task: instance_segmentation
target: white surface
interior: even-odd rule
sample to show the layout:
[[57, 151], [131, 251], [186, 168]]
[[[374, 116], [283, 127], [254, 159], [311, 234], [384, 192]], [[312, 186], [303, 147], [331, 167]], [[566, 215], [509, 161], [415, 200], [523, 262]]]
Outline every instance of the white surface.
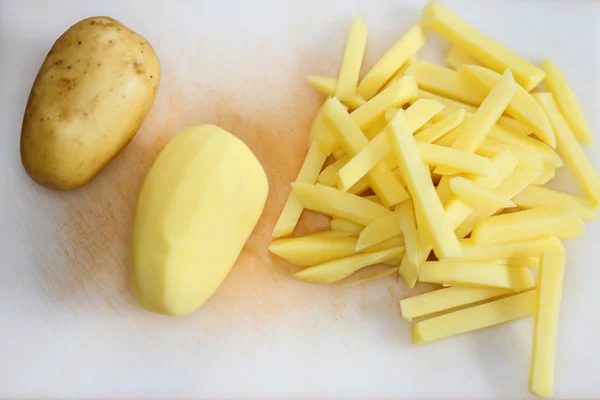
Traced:
[[[361, 14], [369, 26], [367, 63], [371, 63], [418, 19], [422, 1], [349, 2], [344, 0], [281, 2], [270, 1], [204, 2], [63, 1], [40, 1], [0, 1], [0, 272], [0, 397], [55, 398], [483, 398], [526, 398], [533, 321], [526, 320], [421, 347], [410, 346], [410, 326], [399, 317], [396, 300], [411, 293], [395, 278], [351, 288], [309, 286], [292, 281], [285, 266], [276, 267], [265, 249], [268, 235], [302, 158], [309, 123], [321, 98], [302, 81], [307, 73], [336, 75], [350, 15]], [[241, 260], [212, 300], [192, 316], [176, 319], [153, 315], [138, 308], [129, 294], [125, 261], [129, 222], [142, 177], [166, 139], [189, 124], [216, 121], [248, 141], [268, 170], [272, 194], [264, 217]], [[157, 102], [135, 141], [90, 186], [73, 193], [53, 193], [32, 183], [22, 169], [19, 156], [19, 138], [22, 115], [33, 78], [51, 44], [69, 26], [82, 18], [100, 14], [111, 15], [146, 37], [158, 51], [164, 70]], [[497, 1], [490, 2], [444, 1], [456, 12], [533, 62], [549, 56], [566, 72], [600, 143], [600, 3], [572, 1]], [[556, 396], [564, 398], [599, 398], [600, 347], [599, 292], [600, 224], [588, 224], [586, 237], [567, 243], [568, 259], [558, 347]], [[447, 45], [432, 36], [427, 55]], [[598, 147], [588, 152], [600, 171]], [[564, 175], [559, 187], [576, 188]]]

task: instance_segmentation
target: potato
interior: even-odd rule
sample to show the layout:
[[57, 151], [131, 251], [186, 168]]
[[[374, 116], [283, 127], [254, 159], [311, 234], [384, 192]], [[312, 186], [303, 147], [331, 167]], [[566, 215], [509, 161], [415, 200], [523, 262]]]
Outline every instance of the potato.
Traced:
[[118, 22], [108, 17], [92, 17], [79, 22], [66, 31], [54, 44], [43, 63], [33, 85], [25, 112], [21, 137], [21, 154], [23, 165], [32, 179], [44, 186], [59, 190], [75, 189], [89, 182], [131, 141], [150, 110], [160, 82], [160, 65], [156, 53], [145, 39]]
[[205, 302], [216, 290], [231, 269], [262, 213], [268, 193], [268, 180], [263, 168], [250, 149], [237, 137], [214, 125], [202, 125], [189, 128], [178, 134], [161, 152], [149, 171], [139, 196], [132, 231], [130, 277], [134, 296], [143, 307], [154, 312], [177, 316], [189, 314]]

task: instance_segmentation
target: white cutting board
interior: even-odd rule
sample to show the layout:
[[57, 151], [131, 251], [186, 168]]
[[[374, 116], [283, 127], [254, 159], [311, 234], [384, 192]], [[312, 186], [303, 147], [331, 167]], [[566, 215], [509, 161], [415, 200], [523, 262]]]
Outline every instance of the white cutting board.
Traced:
[[[352, 288], [312, 286], [290, 279], [291, 267], [268, 255], [266, 248], [270, 233], [304, 155], [308, 128], [322, 98], [304, 82], [308, 73], [336, 75], [350, 16], [360, 14], [370, 27], [366, 61], [370, 65], [417, 20], [424, 1], [349, 1], [345, 0], [160, 2], [156, 1], [0, 1], [0, 398], [319, 398], [526, 398], [532, 330], [530, 319], [420, 347], [410, 345], [410, 325], [400, 318], [396, 301], [419, 291], [410, 291], [395, 277]], [[202, 309], [183, 319], [150, 314], [136, 305], [128, 288], [125, 260], [130, 223], [141, 181], [156, 155], [169, 138], [188, 125], [214, 122], [242, 137], [257, 154], [269, 174], [271, 193], [264, 216], [237, 264], [215, 296]], [[19, 154], [20, 123], [33, 78], [52, 43], [69, 25], [92, 15], [111, 15], [147, 38], [156, 49], [163, 67], [162, 82], [154, 108], [132, 144], [89, 186], [71, 193], [56, 193], [35, 185], [22, 170]], [[600, 141], [600, 3], [589, 1], [447, 1], [452, 9], [496, 39], [535, 62], [550, 56], [565, 71]], [[598, 313], [600, 302], [600, 224], [588, 224], [587, 237], [567, 243], [568, 258], [557, 357], [556, 396], [564, 398], [600, 398], [600, 321]], [[432, 35], [425, 58], [448, 46]], [[558, 179], [560, 188], [578, 190], [565, 173]], [[600, 150], [588, 150], [596, 169], [600, 171]]]

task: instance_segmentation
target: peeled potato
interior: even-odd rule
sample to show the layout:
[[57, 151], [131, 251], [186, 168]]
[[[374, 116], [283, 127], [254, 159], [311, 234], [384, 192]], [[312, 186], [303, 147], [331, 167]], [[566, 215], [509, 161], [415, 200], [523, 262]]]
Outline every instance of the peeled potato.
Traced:
[[160, 154], [148, 174], [139, 197], [133, 227], [131, 243], [131, 285], [137, 301], [150, 311], [172, 315], [185, 315], [195, 310], [213, 294], [233, 265], [261, 215], [268, 192], [268, 181], [263, 168], [250, 149], [241, 140], [215, 125], [202, 125], [189, 128], [175, 137]]

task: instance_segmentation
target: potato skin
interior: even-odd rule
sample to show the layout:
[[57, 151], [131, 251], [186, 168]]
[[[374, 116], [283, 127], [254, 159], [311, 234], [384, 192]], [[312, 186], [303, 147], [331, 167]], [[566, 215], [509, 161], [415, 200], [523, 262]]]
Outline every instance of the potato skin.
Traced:
[[21, 135], [21, 156], [24, 167], [33, 180], [46, 187], [59, 190], [72, 190], [88, 183], [131, 141], [150, 110], [160, 83], [160, 66], [158, 58], [150, 44], [142, 37], [110, 17], [92, 17], [81, 21], [69, 28], [54, 44], [43, 63], [34, 82], [25, 111]]

